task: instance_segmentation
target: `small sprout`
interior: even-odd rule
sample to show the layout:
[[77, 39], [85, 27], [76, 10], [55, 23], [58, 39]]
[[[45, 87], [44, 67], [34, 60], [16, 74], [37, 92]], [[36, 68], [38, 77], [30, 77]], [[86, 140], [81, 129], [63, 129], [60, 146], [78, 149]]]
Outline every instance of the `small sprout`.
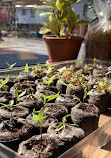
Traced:
[[83, 103], [85, 102], [85, 98], [86, 99], [88, 95], [92, 94], [93, 93], [92, 89], [91, 91], [87, 91], [87, 88], [84, 89], [84, 90]]
[[47, 84], [48, 86], [49, 87], [53, 80], [54, 80], [55, 76], [56, 75], [52, 76], [49, 80], [43, 79], [43, 82]]
[[20, 73], [18, 76], [13, 76], [18, 79], [18, 82], [20, 82], [20, 79], [19, 79], [21, 75]]
[[73, 97], [74, 101], [76, 99], [76, 95], [74, 93]]
[[39, 125], [40, 126], [40, 130], [41, 140], [41, 147], [42, 145], [42, 122], [45, 118], [47, 116], [44, 116], [45, 109], [45, 105], [44, 107], [42, 107], [38, 115], [35, 114], [35, 109], [33, 109], [33, 116], [32, 120], [36, 121]]
[[54, 68], [55, 67], [49, 67], [48, 69], [43, 72], [46, 73], [49, 75], [52, 71]]
[[6, 64], [10, 67], [8, 67], [11, 71], [11, 75], [12, 73], [12, 71], [13, 67], [17, 64], [15, 63], [11, 65], [6, 61]]
[[95, 58], [93, 58], [94, 66], [96, 63], [97, 59]]
[[104, 80], [100, 81], [99, 80], [98, 84], [93, 86], [93, 88], [97, 89], [97, 91], [101, 93], [101, 92], [105, 92], [107, 89], [107, 82]]
[[18, 99], [26, 94], [26, 90], [20, 94], [18, 94], [17, 88], [15, 91], [16, 98], [18, 102]]
[[44, 73], [44, 70], [38, 63], [37, 66], [32, 67], [32, 72], [33, 72], [37, 75], [39, 76]]
[[60, 93], [59, 91], [56, 95], [45, 96], [44, 94], [41, 94], [43, 98], [43, 103], [44, 105], [48, 102], [55, 99], [56, 98], [57, 98]]
[[65, 130], [66, 128], [66, 120], [67, 122], [66, 118], [71, 116], [71, 114], [68, 114], [62, 118], [62, 124], [61, 122], [55, 130], [57, 131], [57, 132], [63, 129]]
[[3, 86], [8, 82], [9, 78], [9, 76], [0, 84], [0, 88], [1, 90]]
[[0, 103], [2, 105], [6, 107], [8, 108], [6, 109], [9, 109], [11, 113], [10, 122], [11, 127], [12, 125], [12, 130], [13, 128], [13, 119], [12, 112], [14, 109], [16, 107], [20, 105], [26, 101], [22, 102], [19, 103], [14, 105], [14, 100], [10, 100], [9, 103], [9, 104]]
[[27, 75], [29, 72], [29, 67], [27, 63], [26, 62], [25, 69], [23, 72], [25, 72]]

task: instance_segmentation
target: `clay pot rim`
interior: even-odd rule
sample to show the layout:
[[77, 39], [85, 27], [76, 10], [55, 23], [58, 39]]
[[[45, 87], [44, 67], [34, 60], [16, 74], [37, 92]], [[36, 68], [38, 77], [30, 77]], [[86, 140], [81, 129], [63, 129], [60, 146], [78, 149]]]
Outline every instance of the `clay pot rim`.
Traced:
[[42, 39], [47, 40], [47, 39], [50, 40], [59, 40], [57, 39], [62, 40], [71, 40], [69, 39], [79, 40], [83, 41], [85, 39], [83, 37], [77, 36], [71, 36], [71, 38], [67, 39], [69, 38], [61, 37], [57, 37], [53, 35], [46, 35], [42, 37], [44, 38]]

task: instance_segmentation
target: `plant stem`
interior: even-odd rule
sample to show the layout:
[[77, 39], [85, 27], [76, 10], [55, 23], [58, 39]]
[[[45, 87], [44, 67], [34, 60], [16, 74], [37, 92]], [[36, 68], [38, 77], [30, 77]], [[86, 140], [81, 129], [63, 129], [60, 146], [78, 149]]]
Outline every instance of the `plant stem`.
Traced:
[[40, 130], [41, 140], [41, 147], [42, 145], [42, 126], [40, 126]]

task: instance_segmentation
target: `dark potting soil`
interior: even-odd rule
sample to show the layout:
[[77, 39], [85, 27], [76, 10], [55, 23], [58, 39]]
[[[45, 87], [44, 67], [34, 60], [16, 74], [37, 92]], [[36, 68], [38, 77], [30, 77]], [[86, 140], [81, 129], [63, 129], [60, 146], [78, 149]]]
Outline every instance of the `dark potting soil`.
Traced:
[[46, 110], [45, 115], [49, 115], [47, 116], [58, 119], [60, 122], [62, 118], [62, 117], [66, 115], [67, 113], [68, 115], [68, 109], [61, 104], [53, 103], [47, 103], [46, 106]]
[[41, 137], [40, 135], [36, 136], [34, 136], [31, 138], [23, 142], [19, 145], [18, 153], [21, 155], [25, 156], [27, 158], [31, 158], [29, 157], [36, 158], [34, 157], [39, 158], [37, 157], [44, 158], [57, 158], [60, 154], [59, 149], [59, 145], [55, 139], [50, 137], [48, 134], [43, 134], [42, 139], [43, 137], [42, 146], [41, 143]]
[[74, 107], [71, 109], [71, 118], [74, 124], [78, 125], [78, 126], [84, 130], [86, 136], [96, 129], [97, 129], [98, 125], [99, 117], [99, 110], [95, 105], [91, 105], [91, 106], [87, 104], [85, 104], [84, 103], [85, 107], [83, 107], [83, 103], [80, 103], [78, 104]]
[[24, 119], [18, 118], [19, 119], [15, 118], [14, 118], [9, 120], [5, 120], [0, 123], [0, 143], [2, 143], [12, 149], [16, 151], [17, 151], [18, 147], [20, 142], [27, 139], [31, 136], [32, 126], [27, 123]]

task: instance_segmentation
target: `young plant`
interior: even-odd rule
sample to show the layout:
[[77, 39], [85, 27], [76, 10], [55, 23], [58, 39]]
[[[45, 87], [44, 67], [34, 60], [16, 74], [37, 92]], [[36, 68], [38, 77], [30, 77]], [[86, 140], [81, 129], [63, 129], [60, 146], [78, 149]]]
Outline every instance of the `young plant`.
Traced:
[[[14, 105], [14, 100], [11, 100], [9, 101], [9, 104], [0, 103], [2, 105], [8, 108], [7, 109], [9, 109], [11, 113], [11, 116], [10, 116], [10, 126], [11, 126], [11, 128], [13, 130], [13, 116], [12, 116], [12, 113], [15, 107], [19, 106], [19, 105], [21, 105], [23, 102], [20, 102], [20, 103]], [[25, 101], [24, 102], [25, 102]]]
[[9, 75], [0, 85], [0, 89], [2, 89], [4, 85], [8, 82], [9, 79]]
[[84, 89], [84, 90], [83, 103], [85, 103], [85, 101], [88, 95], [92, 94], [93, 93], [92, 89], [91, 91], [87, 91], [87, 88]]
[[71, 114], [68, 114], [62, 118], [62, 124], [61, 122], [55, 130], [57, 131], [57, 132], [63, 129], [65, 130], [66, 128], [66, 120], [67, 122], [66, 118], [71, 116]]
[[94, 88], [100, 93], [105, 92], [107, 88], [107, 84], [105, 80], [101, 80], [103, 81], [99, 81], [98, 84], [93, 86], [93, 88]]
[[21, 75], [20, 73], [18, 76], [13, 76], [18, 79], [18, 82], [20, 82], [20, 79], [19, 79]]
[[43, 79], [43, 82], [47, 84], [49, 88], [50, 85], [53, 81], [55, 77], [55, 76], [56, 75], [52, 76], [49, 80]]
[[44, 34], [50, 32], [51, 32], [57, 37], [61, 37], [70, 38], [72, 35], [74, 29], [76, 25], [81, 24], [87, 24], [89, 20], [83, 19], [80, 20], [80, 15], [76, 15], [74, 9], [72, 8], [72, 4], [79, 2], [81, 0], [40, 0], [42, 1], [44, 5], [40, 6], [36, 7], [45, 11], [39, 15], [42, 17], [47, 17], [48, 21], [47, 21], [42, 24], [46, 27], [42, 27], [39, 33]]
[[96, 65], [96, 63], [97, 59], [95, 58], [93, 58], [94, 65]]
[[57, 98], [60, 93], [59, 91], [56, 95], [45, 96], [44, 94], [41, 94], [43, 98], [43, 103], [44, 105], [48, 102], [55, 99], [56, 98]]
[[62, 73], [62, 77], [64, 81], [69, 82], [70, 78], [71, 80], [72, 75], [71, 68], [66, 68]]
[[6, 61], [6, 64], [10, 67], [8, 67], [11, 71], [11, 75], [12, 73], [12, 71], [13, 67], [17, 64], [15, 63], [11, 65]]
[[50, 75], [52, 71], [54, 68], [54, 66], [52, 65], [47, 64], [44, 66], [47, 66], [47, 70], [46, 70], [43, 72], [48, 74], [46, 75]]
[[29, 72], [29, 67], [27, 63], [26, 62], [25, 68], [23, 72], [25, 72], [27, 75]]
[[15, 91], [16, 99], [16, 104], [18, 100], [18, 99], [26, 94], [26, 90], [20, 94], [18, 94], [18, 92], [17, 87]]
[[35, 72], [33, 73], [39, 76], [43, 74], [44, 73], [44, 69], [38, 64], [36, 65], [38, 66], [32, 67], [32, 72]]
[[40, 130], [41, 140], [41, 147], [42, 145], [42, 122], [45, 118], [47, 116], [44, 116], [45, 109], [45, 105], [44, 107], [42, 107], [38, 115], [35, 114], [35, 109], [33, 109], [33, 116], [32, 120], [36, 121], [39, 125], [40, 126]]
[[75, 77], [71, 80], [73, 85], [80, 86], [82, 86], [83, 81], [83, 77], [79, 77], [77, 76]]

